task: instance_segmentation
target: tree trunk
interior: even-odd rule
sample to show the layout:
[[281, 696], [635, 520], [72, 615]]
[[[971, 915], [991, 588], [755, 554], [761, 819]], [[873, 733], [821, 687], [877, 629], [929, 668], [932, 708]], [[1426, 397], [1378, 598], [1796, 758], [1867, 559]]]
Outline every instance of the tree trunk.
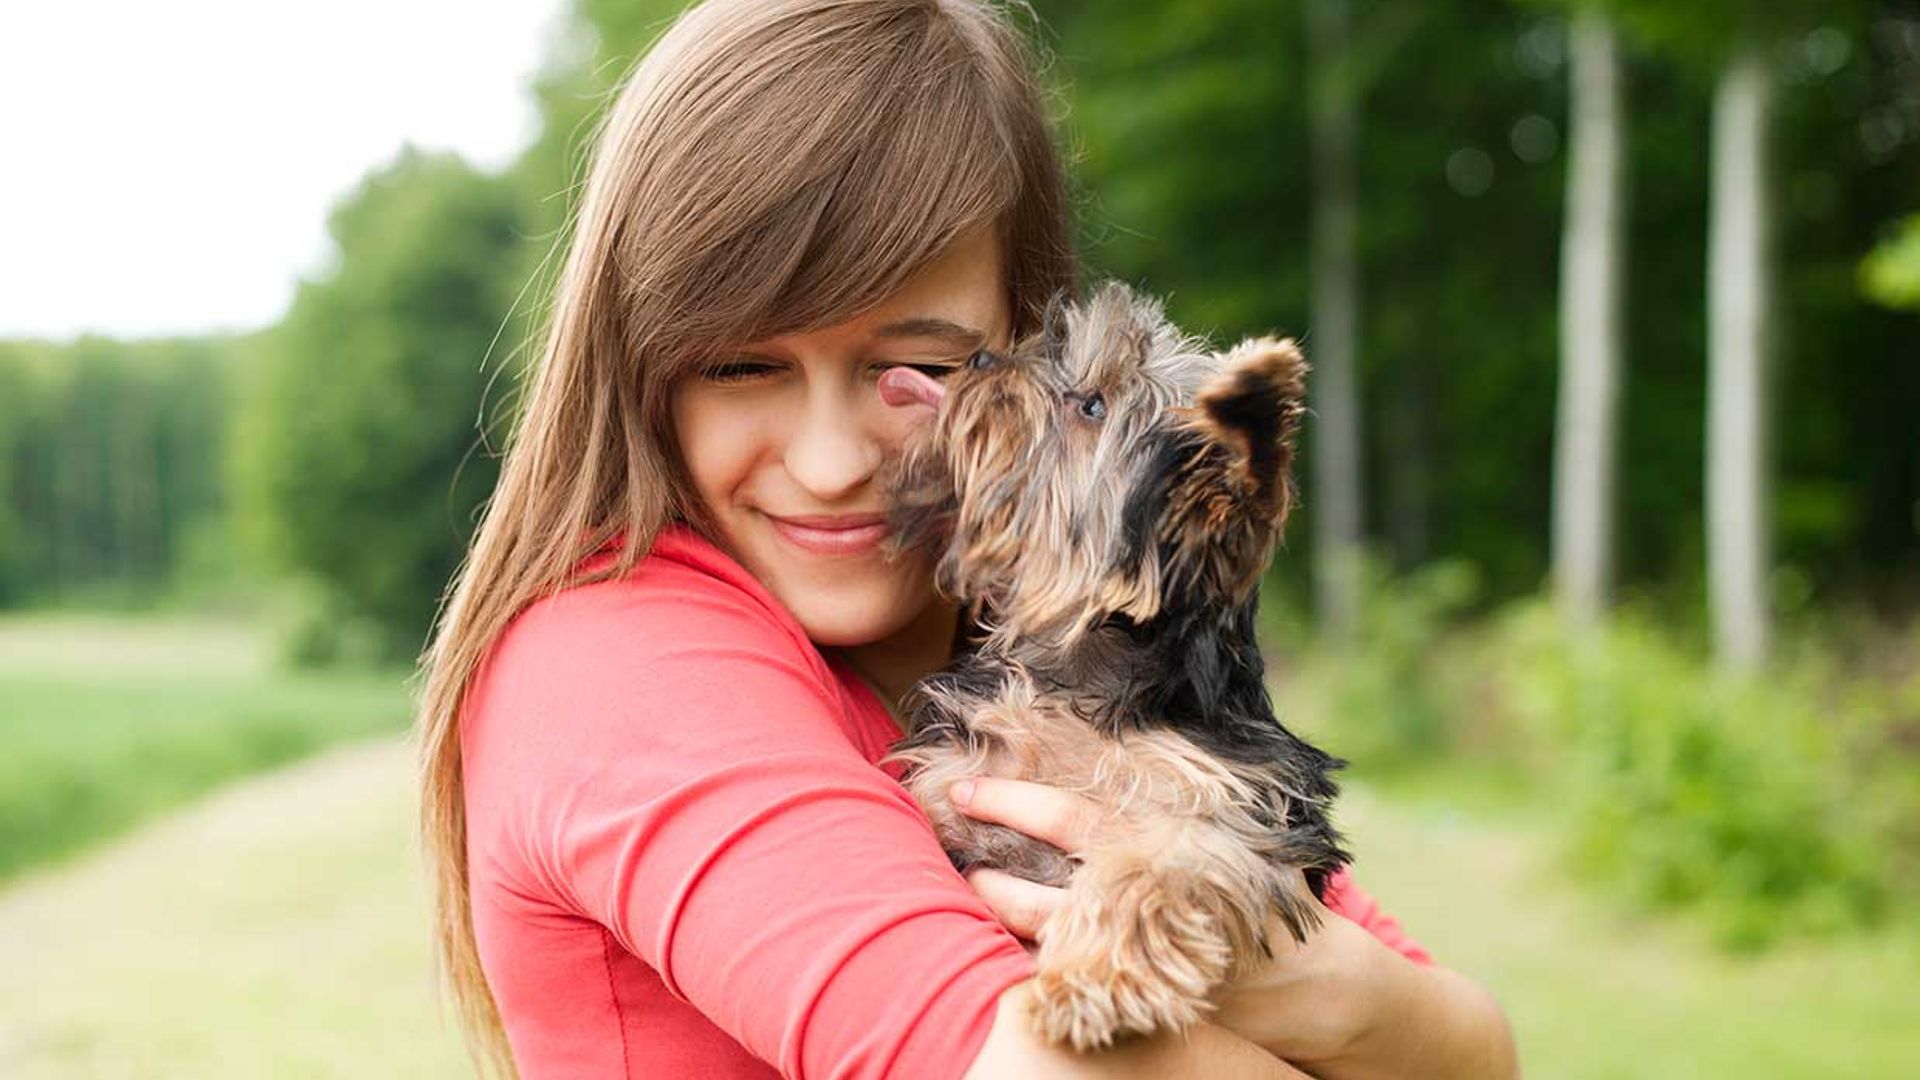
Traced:
[[1560, 316], [1561, 357], [1553, 502], [1553, 574], [1557, 602], [1576, 628], [1590, 629], [1604, 612], [1612, 577], [1621, 338], [1621, 269], [1624, 245], [1625, 187], [1622, 177], [1623, 116], [1616, 42], [1607, 18], [1593, 9], [1582, 9], [1571, 26], [1571, 123], [1566, 210], [1561, 255]]
[[1358, 272], [1356, 250], [1355, 140], [1359, 123], [1346, 0], [1310, 0], [1307, 5], [1313, 184], [1311, 260], [1312, 286], [1312, 326], [1310, 358], [1315, 374], [1311, 401], [1318, 420], [1314, 430], [1312, 507], [1315, 526], [1315, 578], [1317, 607], [1323, 633], [1337, 641], [1350, 640], [1358, 622], [1361, 594], [1359, 557], [1362, 534], [1362, 477], [1356, 368], [1358, 343]]
[[1771, 79], [1759, 47], [1747, 46], [1723, 70], [1715, 94], [1712, 141], [1712, 200], [1709, 243], [1710, 354], [1707, 483], [1709, 580], [1716, 653], [1723, 668], [1749, 672], [1765, 660], [1768, 635], [1766, 584], [1768, 553], [1766, 482], [1766, 318], [1770, 303], [1769, 257], [1765, 223], [1768, 206], [1766, 147]]

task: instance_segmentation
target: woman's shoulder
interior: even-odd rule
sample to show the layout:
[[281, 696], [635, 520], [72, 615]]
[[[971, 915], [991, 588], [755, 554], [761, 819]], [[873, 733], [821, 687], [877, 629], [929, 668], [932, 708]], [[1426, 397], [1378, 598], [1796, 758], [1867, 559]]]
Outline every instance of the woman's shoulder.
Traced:
[[[624, 573], [567, 587], [526, 607], [499, 634], [475, 678], [471, 706], [549, 704], [557, 697], [622, 695], [690, 680], [707, 683], [737, 675], [743, 666], [778, 667], [786, 673], [788, 685], [805, 685], [825, 701], [838, 705], [832, 670], [791, 614], [739, 562], [686, 526], [676, 523], [662, 530], [642, 556]], [[588, 569], [619, 554], [610, 544], [581, 564]]]
[[[627, 572], [566, 587], [529, 605], [508, 624], [497, 644], [496, 652], [579, 653], [599, 654], [610, 649], [637, 658], [659, 647], [725, 643], [777, 648], [801, 656], [817, 653], [792, 615], [752, 574], [720, 548], [682, 523], [665, 526]], [[625, 538], [617, 537], [579, 564], [583, 577], [616, 561]]]

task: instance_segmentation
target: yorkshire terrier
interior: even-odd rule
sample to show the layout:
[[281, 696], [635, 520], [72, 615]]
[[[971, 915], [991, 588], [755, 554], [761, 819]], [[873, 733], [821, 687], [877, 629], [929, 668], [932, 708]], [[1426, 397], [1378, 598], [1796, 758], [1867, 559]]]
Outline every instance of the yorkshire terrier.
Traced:
[[[1291, 462], [1308, 367], [1293, 341], [1254, 337], [1221, 354], [1177, 330], [1156, 302], [1113, 282], [1078, 305], [1055, 300], [1040, 331], [1005, 353], [981, 349], [941, 382], [905, 366], [888, 372], [881, 386], [889, 401], [933, 404], [936, 414], [913, 435], [891, 474], [893, 553], [926, 544], [938, 553], [937, 584], [966, 607], [981, 631], [976, 648], [920, 683], [908, 700], [906, 738], [891, 751], [957, 868], [992, 867], [1068, 890], [1066, 902], [1039, 931], [1034, 994], [1038, 1031], [1053, 1044], [1093, 1050], [1125, 1036], [1183, 1030], [1213, 1009], [1209, 994], [1257, 959], [1269, 958], [1272, 916], [1301, 942], [1318, 924], [1300, 882], [1317, 896], [1348, 856], [1328, 815], [1342, 761], [1293, 736], [1274, 715], [1254, 634], [1258, 589], [1294, 498]], [[948, 802], [949, 784], [967, 775], [1014, 776], [1085, 794], [1105, 812], [1099, 842], [1073, 856], [1004, 826], [968, 818]]]

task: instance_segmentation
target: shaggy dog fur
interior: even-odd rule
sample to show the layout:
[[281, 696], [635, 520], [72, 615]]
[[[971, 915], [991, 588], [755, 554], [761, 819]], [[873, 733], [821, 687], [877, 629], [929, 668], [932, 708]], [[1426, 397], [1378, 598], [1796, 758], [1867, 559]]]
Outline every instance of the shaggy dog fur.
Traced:
[[[893, 752], [957, 867], [990, 866], [1067, 889], [1066, 905], [1040, 930], [1035, 995], [1040, 1032], [1054, 1043], [1092, 1049], [1124, 1036], [1185, 1028], [1210, 1010], [1209, 994], [1247, 962], [1268, 956], [1275, 924], [1302, 941], [1315, 927], [1315, 908], [1300, 896], [1300, 875], [1317, 896], [1347, 856], [1327, 814], [1341, 762], [1292, 735], [1273, 714], [1254, 631], [1258, 589], [1294, 498], [1291, 463], [1308, 368], [1293, 341], [1257, 337], [1219, 354], [1177, 331], [1156, 302], [1111, 283], [1083, 304], [1055, 303], [1041, 332], [1005, 354], [980, 350], [942, 383], [911, 374], [936, 417], [917, 432], [891, 478], [895, 549], [934, 545], [941, 588], [965, 603], [984, 632], [977, 648], [921, 683], [910, 700], [907, 737]], [[947, 801], [948, 784], [966, 775], [1016, 776], [1085, 794], [1105, 812], [1099, 842], [1071, 856], [1009, 828], [967, 818]]]

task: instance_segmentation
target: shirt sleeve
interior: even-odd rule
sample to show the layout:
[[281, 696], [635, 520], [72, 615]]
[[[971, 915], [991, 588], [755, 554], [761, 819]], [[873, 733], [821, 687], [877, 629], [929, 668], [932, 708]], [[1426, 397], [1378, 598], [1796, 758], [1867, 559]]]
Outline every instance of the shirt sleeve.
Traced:
[[1397, 919], [1383, 911], [1375, 899], [1353, 882], [1349, 867], [1343, 867], [1327, 879], [1324, 904], [1330, 910], [1349, 919], [1370, 933], [1383, 943], [1420, 966], [1432, 966], [1434, 961], [1430, 954], [1406, 933]]
[[1033, 973], [1030, 958], [953, 868], [912, 796], [862, 755], [841, 726], [841, 704], [822, 659], [750, 595], [708, 579], [644, 590], [612, 583], [569, 591], [530, 609], [503, 638], [490, 675], [488, 752], [496, 763], [488, 791], [506, 790], [509, 838], [541, 893], [605, 927], [680, 997], [787, 1078], [959, 1077], [979, 1052], [1002, 991]]

